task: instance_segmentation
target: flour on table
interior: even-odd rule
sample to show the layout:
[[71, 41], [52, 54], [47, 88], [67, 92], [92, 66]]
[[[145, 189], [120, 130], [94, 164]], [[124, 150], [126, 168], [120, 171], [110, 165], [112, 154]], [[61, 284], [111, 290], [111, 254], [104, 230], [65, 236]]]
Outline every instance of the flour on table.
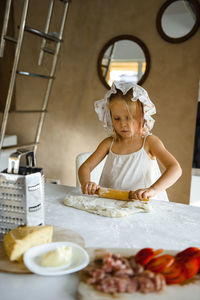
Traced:
[[135, 213], [142, 212], [150, 212], [151, 210], [151, 205], [147, 202], [143, 202], [138, 200], [130, 201], [122, 201], [96, 197], [98, 196], [75, 195], [67, 194], [64, 200], [64, 205], [69, 206], [89, 212], [108, 217], [124, 217]]

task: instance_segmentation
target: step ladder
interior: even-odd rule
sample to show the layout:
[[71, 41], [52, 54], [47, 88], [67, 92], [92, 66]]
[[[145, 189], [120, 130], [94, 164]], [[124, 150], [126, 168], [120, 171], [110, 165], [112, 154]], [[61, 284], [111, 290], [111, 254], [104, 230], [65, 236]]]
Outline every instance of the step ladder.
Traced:
[[[0, 152], [9, 149], [14, 149], [31, 148], [35, 155], [38, 146], [45, 115], [47, 112], [47, 108], [50, 94], [53, 82], [55, 78], [55, 71], [59, 52], [62, 41], [63, 42], [62, 38], [69, 5], [72, 0], [49, 0], [49, 4], [48, 9], [45, 27], [43, 31], [30, 27], [26, 25], [26, 20], [28, 11], [29, 1], [35, 1], [33, 0], [24, 0], [23, 7], [20, 24], [17, 29], [19, 29], [17, 38], [8, 36], [7, 34], [9, 18], [11, 9], [12, 0], [7, 0], [6, 4], [4, 20], [0, 44], [0, 57], [2, 58], [4, 54], [4, 50], [6, 42], [11, 42], [16, 44], [15, 55], [13, 63], [7, 97], [4, 111], [2, 121], [0, 133]], [[4, 147], [3, 145], [6, 129], [8, 118], [10, 112], [10, 108], [15, 84], [16, 79], [16, 75], [21, 75], [26, 76], [37, 77], [48, 80], [48, 82], [42, 106], [39, 110], [24, 110], [12, 111], [12, 113], [36, 113], [40, 115], [35, 137], [35, 140], [31, 143], [27, 144]], [[38, 61], [38, 65], [41, 65], [44, 57], [45, 53], [47, 53], [53, 56], [51, 68], [49, 75], [40, 74], [24, 71], [18, 70], [18, 66], [23, 40], [24, 33], [25, 31], [31, 34], [37, 35], [38, 37], [42, 38], [40, 52]], [[61, 17], [61, 22], [60, 29], [57, 35], [49, 33], [49, 29], [54, 5], [54, 1], [58, 1], [63, 2], [63, 13]], [[46, 47], [46, 40], [56, 43], [55, 50]]]
[[101, 68], [103, 76], [106, 82], [107, 82], [109, 73], [108, 73], [112, 59], [114, 54], [115, 44], [114, 42], [110, 47], [109, 51], [110, 52], [106, 54], [108, 55], [104, 55], [103, 58], [105, 61], [106, 59], [106, 63], [103, 63], [103, 59], [101, 63]]

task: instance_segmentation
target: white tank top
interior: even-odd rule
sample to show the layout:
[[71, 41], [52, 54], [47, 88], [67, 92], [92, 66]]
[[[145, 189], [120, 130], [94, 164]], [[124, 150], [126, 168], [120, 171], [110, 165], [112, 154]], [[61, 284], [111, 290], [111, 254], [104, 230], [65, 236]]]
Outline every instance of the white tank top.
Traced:
[[[109, 188], [125, 190], [135, 190], [143, 188], [147, 188], [151, 186], [161, 175], [160, 169], [156, 159], [151, 159], [146, 152], [144, 148], [146, 138], [145, 136], [142, 148], [137, 151], [130, 154], [116, 154], [112, 152], [113, 141], [112, 141], [103, 170], [101, 176], [99, 183], [100, 186]], [[169, 201], [166, 191], [164, 190], [152, 198], [162, 200]]]

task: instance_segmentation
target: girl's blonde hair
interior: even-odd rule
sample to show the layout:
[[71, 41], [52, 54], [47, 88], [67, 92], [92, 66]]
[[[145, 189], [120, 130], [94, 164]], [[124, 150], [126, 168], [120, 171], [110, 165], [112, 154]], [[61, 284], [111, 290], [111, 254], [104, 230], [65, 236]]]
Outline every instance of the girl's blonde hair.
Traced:
[[[133, 94], [132, 90], [130, 90], [124, 95], [122, 91], [118, 89], [117, 88], [117, 93], [111, 95], [109, 99], [109, 104], [115, 100], [121, 98], [122, 101], [123, 99], [126, 105], [127, 109], [130, 119], [133, 119], [130, 109], [131, 104], [135, 103], [139, 109], [139, 110], [141, 113], [139, 117], [138, 116], [139, 130], [142, 136], [143, 132], [144, 122], [144, 117], [143, 104], [138, 100], [134, 101], [134, 102], [131, 100], [133, 96]], [[114, 139], [117, 140], [120, 138], [120, 137], [114, 129]], [[110, 113], [111, 115], [111, 110]], [[111, 117], [112, 119], [112, 116]]]

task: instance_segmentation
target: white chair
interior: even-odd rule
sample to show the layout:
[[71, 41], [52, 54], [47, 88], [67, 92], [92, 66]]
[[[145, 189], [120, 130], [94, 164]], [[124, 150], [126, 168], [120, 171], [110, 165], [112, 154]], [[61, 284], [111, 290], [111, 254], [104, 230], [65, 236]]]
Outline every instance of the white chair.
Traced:
[[[76, 161], [76, 186], [79, 187], [81, 186], [80, 183], [78, 176], [78, 171], [79, 167], [83, 164], [83, 162], [87, 160], [87, 158], [93, 153], [91, 152], [84, 152], [86, 153], [82, 153], [78, 155], [77, 154]], [[91, 181], [92, 181], [98, 184], [100, 179], [101, 174], [105, 163], [106, 157], [93, 169], [93, 171], [91, 173]]]

